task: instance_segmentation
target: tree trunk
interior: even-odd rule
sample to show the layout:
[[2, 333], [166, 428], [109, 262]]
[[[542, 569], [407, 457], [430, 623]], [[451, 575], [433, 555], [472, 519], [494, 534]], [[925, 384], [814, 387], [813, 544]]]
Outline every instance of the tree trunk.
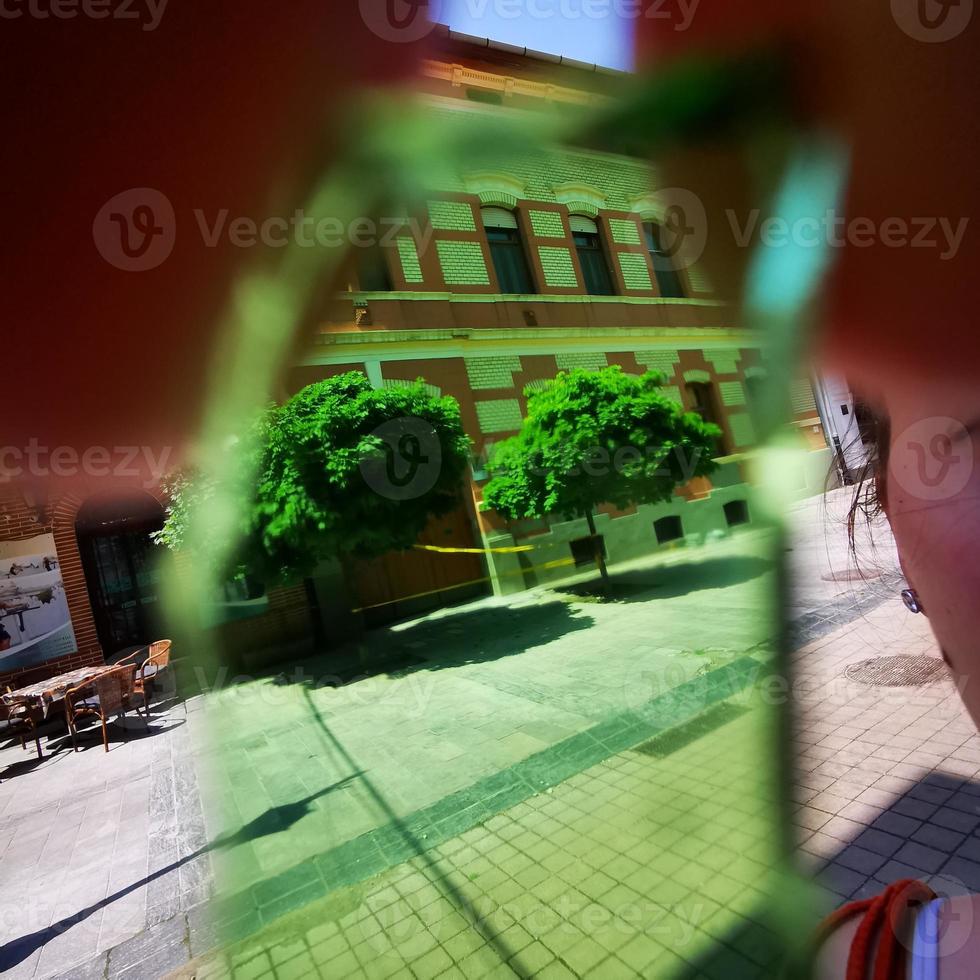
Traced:
[[610, 585], [608, 573], [600, 542], [597, 534], [593, 516], [590, 510], [585, 513], [593, 547], [594, 558], [601, 576], [603, 592], [608, 595], [610, 591]]
[[326, 649], [326, 634], [315, 583], [312, 577], [302, 579], [307, 601], [307, 610], [309, 614], [315, 651], [319, 653]]

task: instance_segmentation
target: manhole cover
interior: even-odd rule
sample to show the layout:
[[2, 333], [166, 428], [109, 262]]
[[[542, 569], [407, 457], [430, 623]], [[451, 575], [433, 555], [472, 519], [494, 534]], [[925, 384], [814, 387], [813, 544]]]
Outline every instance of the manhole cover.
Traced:
[[873, 569], [851, 568], [846, 569], [832, 570], [828, 573], [821, 574], [821, 579], [825, 581], [843, 581], [847, 582], [852, 581], [876, 579], [881, 577], [881, 572]]
[[851, 680], [875, 686], [919, 686], [940, 679], [946, 675], [946, 666], [940, 659], [924, 656], [890, 656], [874, 658], [849, 665], [844, 671], [844, 676]]

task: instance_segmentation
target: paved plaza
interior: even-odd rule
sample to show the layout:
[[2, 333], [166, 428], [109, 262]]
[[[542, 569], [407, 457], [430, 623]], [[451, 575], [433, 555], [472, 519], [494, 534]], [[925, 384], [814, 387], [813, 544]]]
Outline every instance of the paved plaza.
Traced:
[[221, 849], [215, 856], [222, 885], [239, 891], [327, 850], [387, 832], [395, 821], [413, 821], [433, 828], [468, 825], [480, 815], [474, 806], [497, 797], [496, 811], [519, 784], [550, 784], [568, 774], [564, 758], [594, 752], [597, 740], [615, 746], [642, 741], [646, 728], [621, 738], [618, 731], [637, 724], [633, 714], [651, 703], [659, 706], [658, 725], [684, 718], [689, 707], [670, 700], [673, 689], [696, 690], [710, 672], [729, 668], [738, 684], [763, 636], [759, 613], [772, 582], [765, 535], [751, 533], [705, 550], [677, 551], [658, 562], [620, 573], [622, 601], [602, 603], [580, 589], [544, 590], [462, 606], [370, 635], [359, 651], [368, 663], [382, 656], [400, 667], [334, 687], [336, 659], [309, 660], [278, 676], [225, 687], [210, 698], [214, 768], [202, 782], [212, 795], [208, 809], [212, 839], [232, 834], [273, 808], [303, 806], [284, 835], [261, 835]]
[[179, 928], [181, 963], [187, 959], [186, 916], [204, 908], [212, 893], [212, 876], [194, 759], [194, 747], [204, 735], [195, 729], [194, 714], [201, 702], [199, 698], [188, 702], [163, 701], [154, 709], [148, 726], [130, 716], [125, 732], [113, 725], [109, 753], [104, 752], [98, 727], [85, 737], [83, 750], [73, 754], [70, 744], [38, 761], [31, 742], [26, 753], [17, 744], [0, 751], [0, 938], [0, 970], [5, 978], [104, 976], [107, 950], [114, 950], [111, 977], [157, 976], [146, 963], [155, 952], [157, 962], [165, 962], [165, 947], [159, 940]]
[[[616, 601], [600, 602], [578, 584], [478, 602], [370, 633], [358, 646], [254, 679], [203, 678], [215, 691], [161, 707], [147, 732], [78, 754], [58, 753], [37, 764], [16, 745], [1, 752], [0, 837], [4, 942], [0, 966], [17, 977], [294, 976], [765, 976], [786, 924], [770, 918], [789, 884], [779, 876], [777, 792], [771, 770], [774, 710], [758, 684], [770, 672], [767, 611], [774, 582], [766, 532], [753, 530], [616, 569]], [[843, 545], [844, 492], [797, 508], [788, 556], [794, 572], [795, 714], [798, 774], [793, 823], [802, 861], [822, 890], [808, 915], [901, 876], [936, 877], [944, 889], [980, 888], [980, 743], [946, 676], [919, 687], [874, 687], [843, 676], [849, 664], [890, 653], [936, 655], [925, 620], [905, 613], [887, 534], [852, 558]]]

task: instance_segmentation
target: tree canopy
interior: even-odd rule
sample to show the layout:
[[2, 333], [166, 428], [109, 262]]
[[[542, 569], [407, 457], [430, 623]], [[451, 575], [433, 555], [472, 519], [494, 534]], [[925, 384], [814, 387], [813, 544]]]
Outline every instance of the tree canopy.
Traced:
[[[343, 555], [371, 558], [388, 550], [410, 548], [431, 517], [446, 513], [458, 505], [461, 481], [469, 456], [469, 440], [462, 428], [458, 404], [450, 397], [434, 397], [422, 380], [401, 387], [374, 389], [361, 372], [351, 372], [309, 385], [280, 407], [269, 407], [245, 437], [228, 451], [238, 455], [224, 477], [242, 504], [236, 529], [238, 538], [227, 573], [242, 568], [269, 584], [292, 581], [310, 574], [322, 558]], [[207, 532], [190, 542], [187, 531], [192, 509], [207, 504], [216, 486], [200, 475], [184, 474], [171, 481], [172, 502], [159, 541], [171, 547], [209, 551]]]
[[511, 519], [537, 518], [556, 513], [566, 517], [587, 516], [600, 504], [609, 503], [623, 509], [629, 505], [669, 501], [676, 486], [694, 477], [709, 474], [716, 466], [711, 459], [721, 430], [694, 413], [688, 412], [661, 391], [663, 376], [653, 371], [640, 376], [625, 374], [619, 366], [613, 366], [597, 371], [578, 369], [561, 373], [543, 389], [526, 388], [527, 412], [520, 434], [497, 444], [488, 464], [493, 477], [484, 488], [484, 503]]

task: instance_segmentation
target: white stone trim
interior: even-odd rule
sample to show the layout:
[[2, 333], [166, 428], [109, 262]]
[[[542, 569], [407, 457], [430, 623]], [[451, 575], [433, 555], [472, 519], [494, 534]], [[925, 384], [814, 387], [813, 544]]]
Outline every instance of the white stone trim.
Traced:
[[564, 184], [557, 185], [552, 188], [556, 201], [567, 206], [570, 212], [582, 214], [595, 218], [599, 210], [607, 207], [607, 199], [597, 187], [578, 182], [569, 182]]
[[479, 197], [482, 204], [486, 206], [500, 206], [513, 210], [517, 200], [527, 197], [527, 189], [522, 181], [507, 173], [489, 170], [472, 172], [463, 176], [463, 183], [466, 191]]

